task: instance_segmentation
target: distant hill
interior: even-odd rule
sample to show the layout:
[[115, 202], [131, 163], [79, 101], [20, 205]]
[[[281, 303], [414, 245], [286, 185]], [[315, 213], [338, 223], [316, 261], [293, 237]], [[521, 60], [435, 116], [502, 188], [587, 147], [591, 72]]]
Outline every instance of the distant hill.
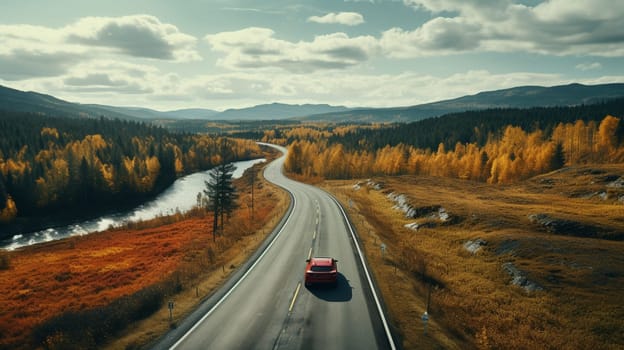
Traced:
[[185, 109], [162, 112], [146, 108], [134, 107], [121, 107], [93, 104], [81, 104], [65, 101], [52, 96], [35, 92], [26, 92], [2, 86], [0, 86], [0, 109], [11, 111], [38, 113], [59, 116], [93, 118], [98, 118], [101, 116], [126, 120], [178, 119], [209, 119], [219, 112], [207, 109]]
[[211, 118], [220, 112], [218, 112], [213, 110], [196, 108], [192, 109], [185, 109], [169, 111], [157, 111], [152, 109], [137, 107], [120, 107], [101, 105], [81, 105], [84, 106], [90, 106], [130, 116], [141, 119], [150, 119], [154, 120], [171, 119], [213, 119]]
[[300, 119], [310, 121], [327, 121], [342, 122], [346, 121], [369, 122], [411, 122], [452, 113], [456, 113], [473, 110], [479, 110], [497, 108], [518, 108], [568, 106], [574, 106], [594, 103], [624, 96], [624, 84], [616, 83], [614, 84], [590, 85], [574, 84], [550, 87], [530, 86], [517, 87], [508, 89], [485, 92], [453, 99], [407, 107], [370, 109], [359, 109], [342, 112], [327, 113], [308, 116]]
[[155, 120], [172, 119], [219, 120], [229, 121], [244, 120], [276, 120], [300, 117], [315, 114], [347, 111], [347, 107], [336, 107], [324, 104], [315, 105], [311, 104], [297, 105], [289, 104], [273, 103], [238, 109], [229, 109], [222, 112], [208, 109], [185, 109], [162, 112], [146, 108], [134, 107], [119, 107], [100, 105], [88, 105], [90, 106], [132, 116], [141, 119], [150, 119]]
[[73, 117], [78, 118], [98, 118], [102, 116], [121, 119], [136, 120], [137, 118], [129, 115], [101, 108], [101, 106], [93, 105], [82, 105], [61, 100], [52, 96], [33, 92], [26, 92], [2, 86], [0, 86], [0, 110], [14, 111], [19, 112], [41, 113], [49, 115]]
[[349, 111], [348, 108], [341, 106], [332, 106], [325, 104], [307, 104], [297, 105], [276, 103], [265, 104], [247, 108], [237, 109], [229, 109], [214, 116], [215, 119], [226, 120], [274, 120], [309, 116], [318, 114], [342, 112]]
[[209, 120], [274, 120], [299, 117], [315, 114], [347, 111], [347, 107], [337, 107], [324, 104], [312, 104], [294, 105], [277, 103], [260, 105], [241, 109], [231, 109], [221, 112], [208, 109], [193, 108], [169, 111], [158, 111], [146, 108], [136, 107], [122, 107], [94, 104], [81, 104], [68, 102], [51, 96], [34, 92], [26, 92], [6, 87], [0, 85], [0, 109], [11, 111], [38, 113], [61, 116], [95, 118], [102, 116], [113, 118], [135, 120], [180, 120], [184, 119]]
[[195, 108], [191, 108], [187, 109], [183, 109], [164, 112], [173, 119], [212, 119], [220, 112], [213, 110], [209, 109]]
[[26, 92], [0, 86], [0, 110], [40, 113], [62, 116], [96, 118], [102, 116], [130, 120], [179, 120], [183, 123], [187, 120], [222, 120], [227, 121], [250, 120], [282, 120], [289, 119], [306, 121], [357, 122], [411, 122], [452, 113], [497, 108], [520, 108], [562, 106], [574, 106], [598, 102], [624, 96], [624, 84], [616, 83], [590, 86], [578, 84], [548, 87], [526, 86], [494, 91], [483, 92], [473, 95], [447, 100], [407, 107], [383, 108], [362, 108], [352, 109], [342, 106], [333, 106], [325, 104], [303, 104], [299, 105], [276, 103], [259, 105], [240, 109], [229, 109], [222, 112], [206, 109], [186, 109], [163, 112], [141, 107], [120, 107], [90, 104], [80, 104], [64, 101], [51, 96], [34, 92]]

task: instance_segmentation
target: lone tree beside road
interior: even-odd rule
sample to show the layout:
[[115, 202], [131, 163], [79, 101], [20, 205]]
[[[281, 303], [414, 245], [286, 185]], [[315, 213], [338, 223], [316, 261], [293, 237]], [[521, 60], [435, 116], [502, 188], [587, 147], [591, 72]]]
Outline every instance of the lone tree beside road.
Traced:
[[236, 168], [232, 163], [228, 163], [224, 157], [224, 162], [211, 170], [209, 180], [205, 181], [206, 188], [203, 193], [208, 196], [208, 209], [212, 211], [213, 215], [213, 241], [216, 240], [216, 234], [219, 227], [219, 217], [221, 221], [220, 226], [222, 233], [224, 228], [224, 216], [227, 214], [229, 216], [233, 210], [238, 206], [237, 202], [238, 196], [236, 189], [233, 185], [232, 181], [233, 173]]

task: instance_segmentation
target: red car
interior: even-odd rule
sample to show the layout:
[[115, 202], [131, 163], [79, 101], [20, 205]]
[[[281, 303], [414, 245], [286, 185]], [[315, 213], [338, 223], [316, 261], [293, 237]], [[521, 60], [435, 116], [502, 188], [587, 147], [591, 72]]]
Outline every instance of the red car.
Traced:
[[317, 257], [306, 260], [307, 264], [305, 271], [305, 276], [304, 280], [306, 286], [310, 286], [314, 284], [326, 284], [336, 286], [337, 284], [337, 277], [338, 273], [337, 268], [337, 260], [330, 257]]

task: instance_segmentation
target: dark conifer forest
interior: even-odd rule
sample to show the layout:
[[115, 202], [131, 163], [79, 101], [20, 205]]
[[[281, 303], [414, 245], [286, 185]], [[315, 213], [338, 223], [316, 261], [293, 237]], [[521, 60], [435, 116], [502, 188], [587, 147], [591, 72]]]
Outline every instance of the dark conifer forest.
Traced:
[[[454, 148], [457, 143], [475, 143], [479, 146], [483, 146], [493, 137], [501, 137], [507, 125], [519, 127], [526, 132], [541, 130], [545, 137], [550, 137], [559, 123], [573, 123], [579, 120], [598, 123], [607, 115], [612, 115], [618, 117], [624, 116], [624, 97], [596, 104], [567, 107], [550, 107], [491, 109], [449, 114], [406, 124], [397, 124], [389, 128], [373, 129], [357, 129], [345, 134], [336, 134], [329, 138], [329, 144], [340, 143], [348, 150], [362, 150], [373, 151], [389, 145], [394, 146], [401, 144], [408, 145], [418, 148], [436, 150], [441, 142], [447, 150]], [[620, 125], [618, 132], [620, 140], [624, 140], [624, 126]]]

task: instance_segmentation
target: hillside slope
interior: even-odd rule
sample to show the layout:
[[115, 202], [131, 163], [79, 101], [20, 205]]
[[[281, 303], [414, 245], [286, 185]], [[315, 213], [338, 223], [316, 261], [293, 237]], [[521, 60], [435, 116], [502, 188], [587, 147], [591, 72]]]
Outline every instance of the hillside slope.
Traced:
[[127, 120], [137, 120], [137, 118], [126, 114], [102, 108], [95, 105], [82, 105], [62, 100], [52, 96], [35, 92], [26, 92], [2, 86], [0, 86], [0, 109], [13, 112], [21, 112], [38, 113], [56, 116], [63, 116], [79, 118], [97, 118], [102, 116]]
[[[324, 186], [338, 197], [354, 220], [390, 314], [403, 337], [404, 348], [577, 349], [620, 349], [624, 344], [624, 335], [621, 331], [624, 308], [621, 301], [621, 287], [624, 282], [624, 266], [621, 213], [624, 206], [624, 164], [594, 165], [568, 167], [508, 187], [440, 177], [418, 176], [377, 177], [367, 181], [341, 180], [324, 182]], [[428, 337], [422, 337], [423, 327], [419, 319], [427, 307], [430, 315]], [[548, 217], [552, 225], [537, 221], [534, 217]], [[384, 252], [379, 248], [383, 241]]]
[[324, 113], [332, 113], [349, 111], [346, 107], [340, 106], [332, 106], [325, 104], [309, 104], [295, 105], [279, 103], [273, 103], [271, 104], [265, 104], [247, 108], [237, 109], [229, 109], [216, 115], [214, 119], [229, 120], [233, 119], [240, 120], [247, 120], [251, 119], [260, 120], [272, 120], [299, 117]]
[[77, 117], [104, 117], [134, 120], [193, 119], [218, 120], [271, 120], [294, 119], [305, 121], [356, 122], [410, 122], [457, 112], [497, 108], [521, 108], [559, 106], [574, 106], [594, 103], [624, 96], [624, 83], [614, 83], [613, 84], [591, 85], [574, 84], [550, 87], [532, 86], [524, 86], [501, 90], [481, 92], [477, 94], [441, 101], [406, 107], [380, 108], [349, 108], [342, 106], [333, 106], [325, 104], [288, 104], [278, 103], [264, 104], [246, 108], [230, 109], [220, 112], [207, 109], [187, 109], [163, 112], [141, 107], [120, 107], [101, 105], [72, 103], [47, 95], [34, 92], [26, 92], [0, 86], [0, 108], [9, 111], [18, 111]]
[[407, 107], [372, 109], [357, 109], [349, 111], [330, 113], [308, 116], [301, 119], [308, 121], [325, 121], [344, 122], [348, 121], [367, 122], [410, 122], [443, 115], [473, 110], [479, 110], [497, 108], [520, 108], [566, 106], [574, 106], [586, 104], [591, 104], [624, 96], [624, 84], [620, 83], [613, 84], [591, 85], [574, 84], [550, 87], [532, 86], [524, 86], [501, 90], [483, 92], [473, 95], [447, 100]]

